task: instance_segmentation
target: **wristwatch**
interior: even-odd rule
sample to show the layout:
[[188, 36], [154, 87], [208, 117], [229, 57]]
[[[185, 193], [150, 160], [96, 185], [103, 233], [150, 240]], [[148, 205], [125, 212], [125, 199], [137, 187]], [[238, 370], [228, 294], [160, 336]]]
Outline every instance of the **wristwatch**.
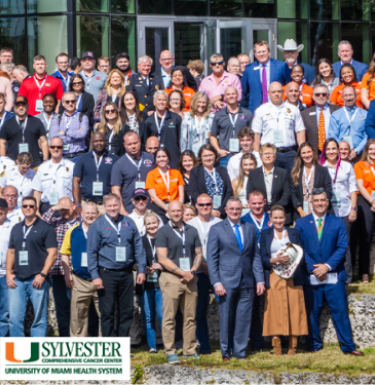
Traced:
[[191, 271], [191, 274], [195, 276], [196, 276], [196, 271]]
[[46, 273], [45, 275], [42, 271], [40, 274], [43, 278], [46, 278]]

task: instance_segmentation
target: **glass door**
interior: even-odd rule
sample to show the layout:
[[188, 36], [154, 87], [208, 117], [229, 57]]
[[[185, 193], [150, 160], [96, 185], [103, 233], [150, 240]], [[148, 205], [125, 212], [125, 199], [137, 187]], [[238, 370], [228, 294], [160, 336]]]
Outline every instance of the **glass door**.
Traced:
[[273, 19], [252, 19], [251, 23], [252, 25], [252, 32], [251, 36], [252, 40], [250, 55], [251, 59], [254, 60], [254, 56], [253, 47], [255, 43], [262, 40], [267, 41], [270, 47], [271, 53], [271, 57], [277, 59], [277, 49], [276, 45], [277, 39], [277, 21]]

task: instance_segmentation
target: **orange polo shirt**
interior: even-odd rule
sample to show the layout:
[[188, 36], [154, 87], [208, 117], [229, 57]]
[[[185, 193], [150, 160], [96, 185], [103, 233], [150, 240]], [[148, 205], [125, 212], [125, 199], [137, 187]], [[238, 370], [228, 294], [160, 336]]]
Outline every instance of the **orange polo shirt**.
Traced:
[[[185, 86], [182, 91], [184, 97], [185, 103], [185, 109], [184, 107], [183, 111], [189, 111], [190, 109], [191, 100], [195, 92], [193, 89], [187, 86]], [[174, 89], [173, 85], [172, 87], [163, 90], [169, 95]]]
[[[344, 101], [342, 97], [342, 91], [345, 86], [344, 82], [343, 82], [332, 90], [330, 97], [330, 101], [334, 103], [339, 106], [343, 107], [345, 105]], [[357, 96], [356, 100], [356, 104], [359, 108], [363, 108], [363, 105], [361, 101], [361, 82], [352, 82], [352, 86], [356, 89]]]
[[375, 99], [375, 76], [371, 79], [370, 83], [368, 86], [368, 82], [370, 75], [370, 74], [368, 71], [364, 76], [361, 82], [361, 88], [364, 88], [369, 90], [369, 99], [370, 101]]
[[149, 171], [146, 179], [145, 188], [146, 190], [151, 189], [155, 189], [157, 197], [164, 201], [171, 201], [179, 199], [179, 186], [185, 185], [183, 178], [179, 170], [173, 169], [169, 169], [170, 186], [169, 187], [169, 197], [168, 194], [168, 190], [165, 181], [161, 175], [157, 166], [154, 170]]
[[361, 161], [357, 162], [354, 166], [354, 170], [356, 178], [356, 179], [360, 179], [363, 180], [364, 186], [370, 195], [372, 194], [372, 191], [375, 191], [375, 176], [374, 174], [375, 170], [375, 166], [372, 166], [374, 170], [374, 173], [367, 161]]
[[[313, 97], [313, 87], [310, 86], [304, 83], [303, 82], [302, 87], [299, 99], [303, 105], [307, 108], [309, 108], [314, 104]], [[287, 85], [283, 86], [284, 93], [283, 100], [284, 100], [288, 99], [285, 93]]]

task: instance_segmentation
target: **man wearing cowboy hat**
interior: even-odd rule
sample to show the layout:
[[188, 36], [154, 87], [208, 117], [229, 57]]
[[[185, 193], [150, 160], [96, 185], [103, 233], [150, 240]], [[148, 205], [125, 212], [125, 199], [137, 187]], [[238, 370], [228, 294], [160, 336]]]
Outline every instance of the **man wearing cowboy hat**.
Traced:
[[289, 72], [287, 75], [287, 82], [293, 81], [291, 80], [290, 73], [291, 70], [294, 65], [299, 64], [304, 67], [304, 82], [311, 85], [315, 78], [315, 71], [314, 67], [310, 66], [309, 64], [303, 63], [298, 61], [299, 52], [301, 52], [304, 48], [304, 44], [297, 45], [296, 41], [292, 39], [287, 39], [284, 44], [284, 48], [282, 45], [277, 45], [278, 49], [283, 52], [284, 58], [289, 68]]

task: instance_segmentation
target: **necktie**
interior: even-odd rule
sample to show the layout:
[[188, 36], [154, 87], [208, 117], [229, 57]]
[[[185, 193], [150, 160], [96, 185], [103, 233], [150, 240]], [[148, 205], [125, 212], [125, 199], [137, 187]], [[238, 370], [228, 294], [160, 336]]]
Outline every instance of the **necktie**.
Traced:
[[323, 219], [321, 218], [319, 218], [317, 219], [318, 223], [318, 230], [317, 228], [318, 234], [318, 238], [319, 242], [321, 241], [323, 230]]
[[243, 250], [243, 246], [241, 238], [240, 230], [239, 229], [239, 225], [237, 224], [234, 225], [235, 229], [235, 236], [238, 243], [239, 247], [242, 253]]
[[318, 147], [321, 152], [322, 150], [326, 139], [325, 128], [325, 123], [323, 111], [323, 108], [320, 108], [319, 120], [318, 131]]
[[263, 65], [262, 76], [262, 103], [266, 103], [268, 102], [267, 85], [267, 80], [266, 65]]

